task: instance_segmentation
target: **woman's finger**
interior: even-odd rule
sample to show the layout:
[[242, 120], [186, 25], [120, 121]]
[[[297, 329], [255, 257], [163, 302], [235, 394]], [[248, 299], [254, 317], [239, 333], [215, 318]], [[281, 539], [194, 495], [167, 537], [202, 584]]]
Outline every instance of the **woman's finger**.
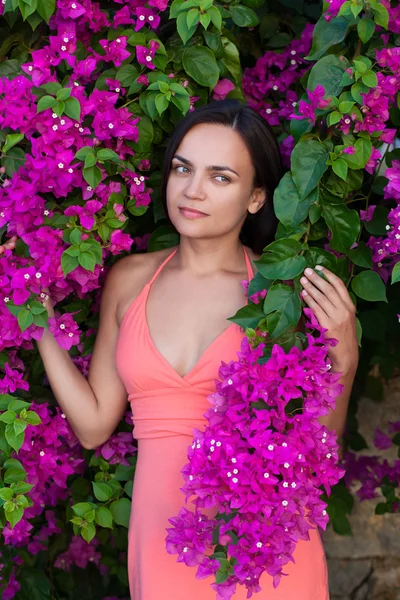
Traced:
[[343, 302], [340, 295], [337, 292], [333, 285], [327, 281], [311, 268], [306, 268], [303, 274], [327, 297], [334, 306], [338, 308]]
[[347, 289], [345, 285], [341, 279], [336, 275], [325, 267], [318, 265], [314, 268], [325, 275], [329, 282], [334, 288], [337, 293], [348, 308], [355, 312], [355, 307], [350, 297]]
[[308, 290], [303, 290], [301, 293], [302, 298], [306, 303], [313, 311], [321, 327], [328, 329], [328, 316], [327, 314], [307, 291]]
[[327, 296], [322, 292], [309, 280], [305, 277], [300, 278], [300, 282], [307, 293], [321, 308], [325, 312], [327, 316], [332, 317], [337, 310], [337, 308]]
[[11, 250], [15, 248], [15, 245], [18, 238], [17, 236], [13, 236], [13, 237], [6, 241], [4, 244], [0, 245], [0, 254], [4, 252], [6, 250]]

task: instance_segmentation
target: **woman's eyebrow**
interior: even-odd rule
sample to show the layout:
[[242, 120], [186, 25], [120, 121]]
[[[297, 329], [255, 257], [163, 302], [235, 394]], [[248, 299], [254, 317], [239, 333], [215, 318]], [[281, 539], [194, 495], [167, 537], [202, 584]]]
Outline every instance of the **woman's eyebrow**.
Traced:
[[[211, 166], [207, 166], [207, 170], [212, 171], [229, 171], [240, 177], [240, 175], [235, 171], [231, 168], [227, 166], [215, 165], [209, 165]], [[172, 158], [179, 160], [185, 164], [189, 166], [193, 166], [193, 163], [187, 159], [179, 155], [176, 155]]]

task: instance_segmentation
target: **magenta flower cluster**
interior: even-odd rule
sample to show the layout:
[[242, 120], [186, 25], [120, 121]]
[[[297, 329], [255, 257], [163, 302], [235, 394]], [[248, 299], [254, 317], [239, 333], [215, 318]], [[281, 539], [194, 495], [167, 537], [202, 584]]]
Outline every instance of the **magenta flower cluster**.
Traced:
[[[276, 344], [267, 363], [257, 362], [263, 354], [264, 343], [253, 349], [245, 337], [237, 361], [221, 365], [216, 393], [209, 397], [212, 406], [205, 416], [208, 423], [204, 431], [195, 431], [194, 441], [188, 452], [189, 463], [182, 470], [185, 481], [182, 491], [187, 500], [193, 496], [194, 511], [183, 507], [177, 516], [170, 518], [172, 528], [167, 529], [166, 547], [169, 553], [178, 555], [177, 559], [189, 566], [197, 566], [197, 577], [215, 576], [225, 564], [226, 580], [212, 585], [218, 598], [229, 599], [234, 594], [237, 584], [245, 585], [250, 595], [260, 590], [260, 576], [266, 571], [273, 579], [274, 588], [278, 585], [286, 564], [292, 560], [297, 541], [309, 539], [308, 530], [317, 526], [325, 528], [328, 521], [326, 505], [321, 499], [322, 486], [329, 495], [331, 487], [345, 474], [338, 466], [338, 448], [336, 435], [318, 422], [319, 417], [335, 406], [335, 398], [341, 394], [340, 373], [331, 373], [327, 354], [329, 346], [338, 341], [327, 338], [310, 310], [304, 309], [310, 320], [308, 326], [314, 329], [317, 335], [307, 334], [307, 347], [302, 350], [294, 347], [287, 353]], [[216, 545], [223, 546], [225, 554], [212, 554]], [[300, 402], [300, 407], [289, 408], [292, 401]]]
[[[252, 68], [245, 68], [242, 85], [244, 94], [249, 105], [262, 115], [271, 126], [283, 125], [289, 121], [299, 100], [298, 95], [295, 90], [296, 85], [303, 75], [309, 68], [310, 64], [304, 57], [308, 55], [311, 47], [313, 29], [313, 25], [307, 24], [298, 40], [294, 40], [283, 49], [279, 54], [274, 51], [268, 51], [256, 61], [256, 65]], [[294, 146], [294, 138], [288, 134], [281, 145], [281, 151], [286, 163], [289, 164], [290, 154]]]

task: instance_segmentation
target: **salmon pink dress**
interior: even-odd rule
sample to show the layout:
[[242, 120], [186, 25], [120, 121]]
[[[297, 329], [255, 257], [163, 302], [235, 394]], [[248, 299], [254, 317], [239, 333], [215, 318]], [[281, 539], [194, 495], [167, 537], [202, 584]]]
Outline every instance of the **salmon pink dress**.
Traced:
[[[183, 377], [178, 374], [156, 348], [150, 334], [146, 318], [146, 303], [153, 282], [164, 266], [175, 255], [176, 249], [167, 258], [128, 309], [121, 323], [116, 351], [116, 363], [119, 374], [126, 387], [132, 410], [134, 426], [133, 435], [138, 441], [138, 460], [135, 474], [128, 539], [128, 572], [131, 600], [216, 600], [216, 592], [210, 587], [211, 579], [195, 579], [196, 567], [190, 567], [176, 561], [177, 555], [168, 554], [165, 547], [166, 528], [171, 527], [168, 519], [178, 513], [186, 500], [180, 490], [184, 483], [181, 470], [188, 461], [187, 451], [192, 442], [194, 428], [203, 429], [206, 424], [204, 416], [210, 405], [206, 397], [213, 393], [221, 361], [236, 360], [244, 333], [238, 325], [232, 323], [209, 345], [195, 366]], [[329, 600], [326, 559], [318, 530], [310, 530], [310, 541], [299, 541], [294, 553], [296, 564], [290, 563], [283, 569], [289, 576], [283, 578], [275, 590], [270, 575], [264, 574], [259, 581], [263, 591], [254, 595], [254, 600]], [[246, 590], [238, 586], [233, 600], [246, 600]], [[245, 251], [249, 280], [253, 275], [250, 259]], [[189, 501], [185, 508], [193, 509]]]

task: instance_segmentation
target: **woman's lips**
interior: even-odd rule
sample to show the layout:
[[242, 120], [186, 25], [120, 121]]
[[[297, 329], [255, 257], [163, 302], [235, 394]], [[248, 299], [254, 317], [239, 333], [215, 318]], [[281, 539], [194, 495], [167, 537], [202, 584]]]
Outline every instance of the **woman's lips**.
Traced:
[[208, 215], [199, 211], [198, 210], [185, 207], [179, 207], [180, 212], [185, 218], [194, 219], [207, 217]]

